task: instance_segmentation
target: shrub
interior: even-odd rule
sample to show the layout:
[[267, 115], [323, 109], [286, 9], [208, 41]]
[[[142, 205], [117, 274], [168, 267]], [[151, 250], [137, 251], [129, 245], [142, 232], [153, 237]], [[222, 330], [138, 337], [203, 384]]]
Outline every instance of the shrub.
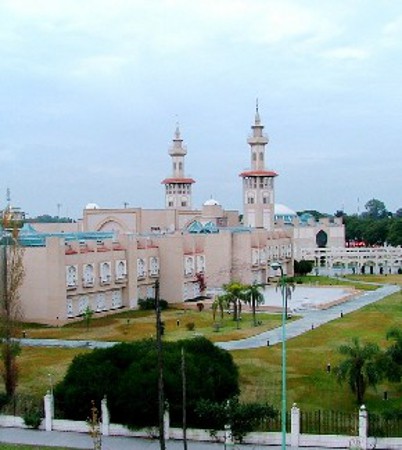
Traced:
[[[93, 399], [97, 404], [106, 394], [111, 417], [115, 423], [121, 423], [133, 428], [157, 425], [158, 415], [158, 391], [157, 348], [155, 340], [145, 340], [129, 343], [122, 343], [107, 349], [96, 349], [89, 353], [76, 356], [71, 364], [63, 381], [55, 387], [56, 405], [61, 405], [66, 419], [85, 420], [88, 414], [87, 406]], [[237, 368], [228, 352], [217, 347], [205, 338], [200, 337], [176, 342], [163, 342], [165, 398], [169, 403], [172, 426], [180, 424], [182, 419], [182, 393], [180, 368], [183, 348], [185, 353], [187, 382], [187, 422], [189, 426], [197, 425], [200, 421], [195, 413], [196, 403], [202, 399], [219, 402], [224, 402], [239, 393], [239, 377]]]
[[188, 322], [187, 324], [186, 322], [186, 327], [188, 331], [193, 331], [195, 328], [195, 323], [193, 322]]
[[198, 302], [197, 305], [198, 311], [201, 312], [202, 312], [204, 308], [204, 304], [200, 302]]
[[230, 425], [233, 436], [237, 442], [241, 442], [246, 434], [254, 430], [260, 424], [262, 420], [275, 417], [277, 413], [271, 405], [256, 403], [240, 403], [237, 396], [224, 403], [212, 402], [208, 400], [201, 400], [197, 405], [196, 411], [203, 420], [207, 427], [215, 431], [224, 429], [225, 425]]
[[27, 408], [23, 415], [23, 418], [25, 425], [29, 427], [29, 428], [38, 429], [42, 421], [42, 416], [41, 412], [38, 408], [32, 407], [28, 407], [30, 408]]
[[[155, 310], [155, 299], [149, 297], [145, 299], [139, 299], [138, 301], [138, 305], [141, 310]], [[160, 309], [165, 311], [168, 307], [168, 303], [166, 300], [160, 299], [159, 301]]]

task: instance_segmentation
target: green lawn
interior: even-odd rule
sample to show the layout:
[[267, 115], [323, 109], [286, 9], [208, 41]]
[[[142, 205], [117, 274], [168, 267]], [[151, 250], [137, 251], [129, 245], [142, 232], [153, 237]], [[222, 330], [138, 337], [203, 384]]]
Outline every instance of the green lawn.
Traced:
[[[353, 396], [347, 387], [338, 384], [333, 373], [326, 373], [327, 362], [333, 367], [340, 361], [337, 349], [340, 344], [349, 342], [352, 337], [359, 336], [362, 341], [374, 341], [384, 348], [387, 344], [385, 337], [386, 331], [392, 326], [402, 327], [402, 294], [398, 293], [384, 300], [311, 331], [288, 342], [288, 406], [295, 402], [303, 409], [329, 409], [349, 411], [356, 409]], [[280, 325], [280, 315], [262, 313], [258, 318], [263, 323], [257, 327], [253, 327], [250, 313], [244, 311], [242, 320], [238, 325], [227, 314], [218, 333], [213, 326], [212, 312], [207, 308], [200, 312], [190, 306], [185, 309], [173, 309], [163, 312], [163, 319], [166, 324], [165, 340], [174, 340], [201, 334], [215, 341], [243, 338]], [[127, 311], [116, 315], [92, 320], [88, 332], [84, 323], [74, 323], [59, 328], [26, 326], [27, 336], [113, 340], [130, 340], [153, 336], [155, 332], [155, 318], [153, 312]], [[265, 400], [279, 408], [280, 403], [281, 345], [231, 352], [239, 367], [242, 397], [246, 401]], [[74, 349], [24, 348], [18, 358], [20, 370], [18, 392], [43, 396], [51, 385], [62, 379], [73, 356], [88, 350]], [[384, 383], [375, 391], [370, 388], [367, 394], [367, 408], [378, 409], [394, 405], [402, 409], [402, 386]], [[384, 278], [375, 281], [389, 281], [402, 284], [402, 276], [394, 278]], [[382, 401], [383, 390], [388, 391], [389, 401]], [[194, 323], [194, 331], [187, 330], [188, 323]], [[363, 276], [363, 281], [372, 281], [369, 276]], [[331, 281], [343, 284], [343, 279]], [[332, 280], [324, 280], [326, 285]]]
[[[348, 411], [356, 409], [357, 405], [347, 385], [339, 385], [333, 372], [327, 374], [326, 365], [330, 362], [332, 370], [341, 359], [336, 349], [342, 344], [350, 342], [352, 337], [357, 336], [364, 342], [369, 341], [378, 343], [383, 349], [389, 344], [385, 338], [386, 331], [392, 327], [402, 327], [402, 293], [397, 293], [385, 299], [293, 339], [287, 342], [288, 408], [295, 402], [304, 410], [329, 409]], [[281, 346], [231, 352], [240, 369], [242, 389], [242, 399], [247, 400], [265, 400], [279, 407], [280, 403], [281, 363]], [[376, 390], [368, 388], [366, 399], [366, 405], [369, 410], [379, 410], [394, 406], [402, 409], [402, 384], [382, 383]], [[385, 389], [388, 393], [389, 399], [386, 403], [382, 399]]]

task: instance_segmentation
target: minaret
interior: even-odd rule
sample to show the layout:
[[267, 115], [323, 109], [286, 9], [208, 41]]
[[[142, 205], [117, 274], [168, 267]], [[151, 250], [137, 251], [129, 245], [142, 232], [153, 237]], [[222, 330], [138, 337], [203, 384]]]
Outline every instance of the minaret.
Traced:
[[172, 177], [164, 179], [161, 184], [165, 184], [165, 207], [169, 209], [190, 209], [192, 204], [192, 197], [191, 190], [192, 184], [196, 182], [191, 178], [186, 178], [184, 174], [184, 158], [187, 153], [187, 148], [183, 144], [183, 140], [180, 135], [179, 125], [177, 124], [173, 140], [173, 144], [169, 150], [169, 154], [172, 159]]
[[269, 142], [268, 138], [264, 135], [258, 108], [258, 99], [256, 105], [255, 121], [252, 127], [252, 134], [247, 141], [250, 146], [251, 156], [251, 170], [244, 171], [240, 175], [243, 179], [243, 201], [244, 225], [249, 227], [262, 228], [269, 230], [273, 230], [274, 224], [274, 178], [278, 175], [275, 172], [266, 170], [265, 165], [265, 147]]

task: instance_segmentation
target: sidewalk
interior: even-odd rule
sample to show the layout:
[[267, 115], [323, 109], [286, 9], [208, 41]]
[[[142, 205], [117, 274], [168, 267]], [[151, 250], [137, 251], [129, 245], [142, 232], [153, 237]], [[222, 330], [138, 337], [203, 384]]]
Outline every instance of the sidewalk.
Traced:
[[[66, 432], [31, 430], [16, 428], [0, 428], [0, 442], [5, 443], [14, 443], [40, 446], [57, 446], [78, 449], [93, 449], [93, 443], [91, 438], [88, 434], [72, 432]], [[102, 450], [158, 450], [160, 447], [158, 440], [151, 440], [136, 438], [106, 436], [102, 436]], [[213, 443], [188, 441], [187, 446], [188, 450], [223, 450], [225, 447], [223, 443]], [[226, 450], [280, 450], [280, 446], [244, 445], [237, 444], [233, 447], [227, 445]], [[170, 440], [166, 442], [166, 450], [182, 450], [184, 447], [182, 441], [174, 441]], [[308, 450], [319, 450], [322, 448], [310, 446]], [[291, 450], [291, 446], [287, 448]]]

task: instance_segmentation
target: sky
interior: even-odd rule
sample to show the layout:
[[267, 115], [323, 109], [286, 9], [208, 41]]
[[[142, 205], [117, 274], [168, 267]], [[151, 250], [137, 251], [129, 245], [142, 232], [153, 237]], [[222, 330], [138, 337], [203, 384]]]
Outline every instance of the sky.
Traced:
[[342, 209], [349, 214], [364, 211], [364, 204], [373, 197], [382, 201], [391, 213], [402, 207], [402, 159], [401, 142], [402, 108], [402, 0], [0, 0], [0, 207], [6, 203], [6, 190], [10, 187], [12, 204], [25, 210], [31, 218], [42, 213], [79, 218], [86, 203], [96, 202], [100, 207], [124, 207], [164, 208], [164, 187], [160, 182], [172, 173], [168, 151], [178, 122], [187, 150], [185, 174], [194, 178], [193, 205], [196, 209], [212, 196], [227, 209], [242, 209], [242, 187], [239, 173], [250, 166], [250, 152], [247, 143], [258, 97], [260, 115], [270, 141], [266, 153], [267, 169], [276, 171], [276, 201], [297, 211], [313, 209], [330, 214]]

